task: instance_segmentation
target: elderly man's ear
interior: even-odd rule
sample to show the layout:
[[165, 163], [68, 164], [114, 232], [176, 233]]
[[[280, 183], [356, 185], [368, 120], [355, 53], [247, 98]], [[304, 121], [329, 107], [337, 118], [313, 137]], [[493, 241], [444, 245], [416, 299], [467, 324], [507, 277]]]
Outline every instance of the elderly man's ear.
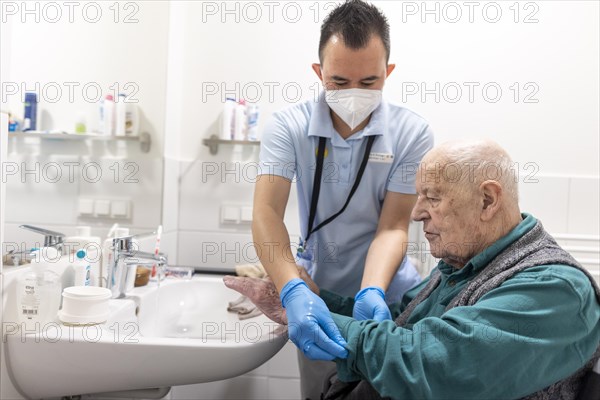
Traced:
[[494, 216], [500, 209], [503, 191], [501, 185], [496, 181], [488, 180], [481, 183], [480, 188], [481, 193], [483, 197], [483, 202], [482, 207], [481, 218], [483, 221], [487, 221], [491, 220]]

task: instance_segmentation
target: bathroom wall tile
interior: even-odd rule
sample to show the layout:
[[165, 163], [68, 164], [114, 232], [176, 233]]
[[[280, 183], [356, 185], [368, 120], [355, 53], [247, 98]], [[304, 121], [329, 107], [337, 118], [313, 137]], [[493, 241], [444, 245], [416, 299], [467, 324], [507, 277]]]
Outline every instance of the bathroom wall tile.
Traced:
[[[79, 196], [97, 199], [130, 199], [132, 204], [131, 217], [128, 221], [119, 221], [121, 224], [153, 228], [160, 224], [162, 208], [162, 177], [163, 165], [162, 158], [138, 158], [132, 159], [114, 158], [90, 159], [82, 157], [82, 169], [87, 168], [89, 176], [82, 179]], [[95, 173], [94, 167], [87, 167], [96, 163], [100, 166], [96, 168], [102, 173], [100, 180], [91, 174]], [[104, 221], [109, 224], [115, 221]], [[87, 221], [80, 217], [79, 221]], [[98, 222], [95, 218], [91, 222]]]
[[270, 377], [295, 378], [300, 378], [297, 356], [297, 347], [289, 340], [284, 347], [272, 358], [266, 363], [268, 367]]
[[64, 224], [75, 223], [75, 210], [79, 181], [74, 175], [73, 181], [69, 183], [68, 172], [63, 166], [63, 162], [70, 162], [78, 158], [61, 158], [54, 156], [41, 155], [9, 154], [6, 168], [11, 167], [10, 171], [17, 171], [14, 175], [6, 175], [6, 198], [5, 221], [9, 222], [49, 224]]
[[[256, 263], [260, 262], [250, 233], [245, 234], [237, 233], [215, 232], [180, 231], [178, 238], [178, 262], [182, 265], [198, 266], [210, 268], [223, 268], [231, 270], [236, 264]], [[276, 251], [281, 251], [288, 246], [286, 245], [281, 246], [273, 244], [268, 246], [261, 246], [257, 248], [266, 255], [271, 254]]]
[[570, 179], [569, 205], [568, 220], [568, 233], [577, 234], [600, 235], [600, 180], [597, 178], [577, 178], [575, 177]]
[[[6, 222], [12, 222], [36, 224], [51, 224], [110, 225], [117, 221], [124, 225], [157, 226], [161, 218], [162, 206], [162, 158], [134, 157], [108, 157], [102, 154], [97, 157], [83, 156], [68, 154], [59, 151], [55, 154], [57, 144], [44, 140], [42, 145], [36, 147], [18, 146], [19, 151], [29, 149], [22, 153], [10, 153], [7, 163], [10, 173], [6, 177]], [[132, 201], [132, 216], [126, 220], [115, 220], [108, 218], [77, 217], [77, 202], [80, 197], [89, 197], [97, 199], [127, 199]], [[77, 150], [82, 154], [87, 154], [87, 147]]]
[[179, 222], [178, 220], [179, 212], [179, 161], [167, 156], [164, 160], [163, 194], [162, 209], [162, 223], [165, 231], [177, 230]]
[[207, 232], [180, 231], [178, 243], [178, 260], [181, 265], [233, 268], [236, 264], [253, 263], [258, 262], [258, 258], [254, 249], [251, 234], [247, 234]]
[[169, 264], [174, 265], [178, 264], [177, 239], [178, 235], [176, 231], [167, 232], [163, 233], [161, 240], [161, 251], [168, 255]]
[[172, 400], [232, 400], [241, 399], [248, 400], [253, 399], [262, 400], [268, 398], [268, 382], [266, 377], [246, 376], [241, 376], [227, 380], [198, 384], [173, 387], [171, 393]]
[[300, 383], [300, 379], [290, 378], [268, 378], [268, 398], [274, 400], [283, 400], [285, 399], [296, 400], [301, 398]]
[[520, 197], [520, 203], [521, 211], [530, 213], [542, 222], [546, 230], [552, 233], [562, 233], [567, 232], [568, 223], [569, 197], [569, 178], [565, 177], [549, 176], [534, 176], [527, 180], [522, 175], [519, 183]]
[[236, 203], [242, 205], [251, 205], [252, 203], [256, 170], [254, 162], [231, 156], [227, 159], [226, 151], [235, 146], [222, 146], [223, 151], [219, 153], [219, 157], [205, 160], [196, 160], [192, 162], [182, 162], [180, 170], [180, 229], [187, 230], [191, 229], [236, 231], [250, 232], [250, 225], [226, 226], [221, 226], [220, 219], [220, 207], [223, 202]]
[[[183, 230], [217, 230], [225, 232], [250, 232], [250, 224], [222, 224], [220, 220], [220, 213], [222, 204], [231, 204], [241, 206], [252, 206], [253, 202], [254, 186], [256, 179], [256, 161], [252, 155], [248, 156], [243, 152], [237, 155], [230, 150], [236, 146], [222, 146], [224, 150], [220, 152], [218, 157], [188, 162], [181, 162], [180, 173], [180, 203], [179, 227]], [[293, 184], [284, 219], [290, 235], [299, 235], [299, 229], [296, 190]]]

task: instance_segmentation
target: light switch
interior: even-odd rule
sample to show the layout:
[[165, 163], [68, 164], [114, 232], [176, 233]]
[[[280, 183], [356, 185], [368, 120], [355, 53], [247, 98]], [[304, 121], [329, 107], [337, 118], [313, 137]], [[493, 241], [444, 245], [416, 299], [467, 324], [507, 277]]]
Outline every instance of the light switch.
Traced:
[[239, 223], [239, 208], [234, 206], [222, 206], [221, 209], [221, 222], [224, 223], [235, 223], [235, 224]]
[[114, 218], [129, 218], [130, 212], [130, 202], [127, 200], [112, 200], [110, 208], [111, 216]]
[[245, 206], [241, 208], [241, 222], [250, 223], [252, 222], [252, 214], [253, 210], [251, 206]]
[[80, 198], [78, 201], [78, 214], [81, 215], [93, 215], [94, 213], [94, 200], [92, 199]]
[[94, 207], [95, 215], [101, 217], [109, 217], [110, 215], [110, 207], [111, 205], [109, 200], [95, 200], [94, 205]]

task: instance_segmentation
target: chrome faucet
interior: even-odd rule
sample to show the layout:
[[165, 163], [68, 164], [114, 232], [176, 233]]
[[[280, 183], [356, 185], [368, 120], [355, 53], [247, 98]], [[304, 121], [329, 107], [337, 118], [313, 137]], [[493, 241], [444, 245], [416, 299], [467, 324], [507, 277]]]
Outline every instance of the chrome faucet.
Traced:
[[[43, 247], [53, 247], [58, 250], [58, 254], [61, 255], [63, 250], [63, 241], [65, 234], [38, 227], [27, 225], [21, 225], [18, 227], [24, 229], [44, 235], [44, 243]], [[7, 255], [12, 258], [13, 265], [19, 265], [21, 261], [30, 261], [33, 257], [33, 251], [37, 249], [23, 249], [25, 250], [18, 251], [10, 250]]]
[[[166, 254], [162, 253], [155, 254], [138, 250], [132, 239], [137, 237], [150, 235], [148, 234], [132, 236], [120, 237], [112, 239], [112, 259], [108, 268], [108, 287], [112, 292], [112, 298], [121, 298], [125, 297], [126, 286], [129, 270], [127, 266], [134, 264], [150, 268], [155, 264], [159, 269], [159, 271], [166, 269], [168, 262]], [[160, 272], [159, 277], [163, 274]]]

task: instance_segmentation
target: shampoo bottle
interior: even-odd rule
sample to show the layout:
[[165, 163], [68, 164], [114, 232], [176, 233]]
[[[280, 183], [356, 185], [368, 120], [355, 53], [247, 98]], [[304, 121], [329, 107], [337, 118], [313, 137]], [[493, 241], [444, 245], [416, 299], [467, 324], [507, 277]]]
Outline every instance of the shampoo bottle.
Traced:
[[40, 332], [46, 323], [53, 322], [57, 314], [59, 308], [61, 297], [61, 285], [59, 276], [52, 271], [48, 270], [49, 262], [53, 260], [58, 260], [58, 252], [56, 249], [47, 247], [35, 252], [35, 256], [30, 265], [31, 270], [23, 274], [18, 280], [17, 295], [18, 313], [19, 321], [26, 331], [31, 332]]

